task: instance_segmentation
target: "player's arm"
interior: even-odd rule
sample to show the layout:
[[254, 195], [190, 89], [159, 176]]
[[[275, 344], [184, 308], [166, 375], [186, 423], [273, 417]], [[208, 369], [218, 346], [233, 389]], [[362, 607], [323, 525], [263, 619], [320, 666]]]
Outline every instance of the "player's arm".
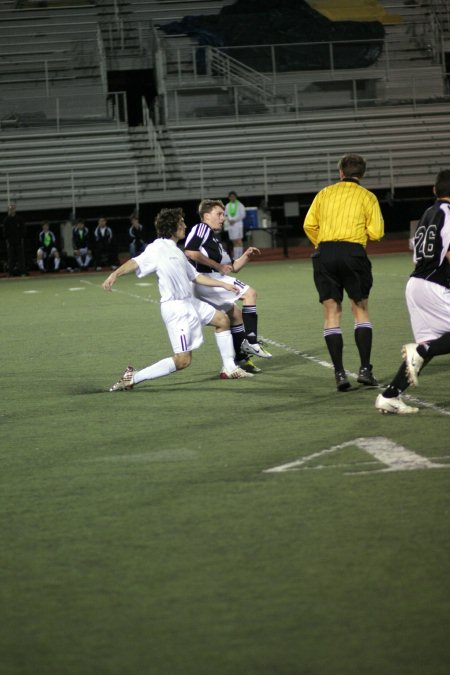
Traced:
[[317, 209], [317, 196], [316, 196], [307, 213], [304, 221], [303, 228], [308, 239], [317, 247], [317, 244], [319, 232], [319, 221]]
[[138, 269], [138, 265], [134, 259], [130, 259], [123, 264], [116, 270], [112, 272], [102, 284], [102, 289], [109, 291], [111, 290], [113, 285], [120, 276], [134, 272]]
[[231, 270], [231, 266], [227, 264], [223, 264], [219, 262], [213, 260], [203, 254], [199, 251], [194, 251], [189, 249], [185, 249], [185, 255], [191, 260], [195, 262], [211, 268], [220, 273], [221, 274], [228, 274]]
[[231, 291], [237, 294], [240, 292], [238, 287], [219, 280], [214, 278], [209, 277], [200, 273], [195, 277], [194, 282], [202, 285], [216, 287], [221, 287], [229, 291]]
[[368, 238], [373, 241], [379, 241], [383, 238], [384, 234], [384, 222], [380, 207], [377, 199], [374, 197], [368, 217], [366, 228]]
[[253, 256], [262, 254], [261, 252], [257, 247], [249, 246], [240, 257], [234, 260], [231, 271], [236, 273], [246, 265], [247, 263]]

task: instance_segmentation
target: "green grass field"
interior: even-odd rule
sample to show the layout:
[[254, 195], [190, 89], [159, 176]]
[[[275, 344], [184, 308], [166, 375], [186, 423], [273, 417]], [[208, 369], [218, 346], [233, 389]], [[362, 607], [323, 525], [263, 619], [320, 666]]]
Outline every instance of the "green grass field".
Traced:
[[[2, 315], [1, 494], [0, 674], [9, 675], [446, 675], [450, 672], [449, 611], [450, 356], [434, 360], [423, 374], [418, 388], [408, 390], [422, 408], [417, 416], [382, 416], [373, 408], [377, 391], [356, 384], [348, 393], [336, 393], [322, 334], [322, 311], [313, 286], [310, 260], [249, 265], [240, 276], [259, 289], [260, 334], [267, 340], [274, 359], [258, 362], [265, 372], [245, 381], [219, 381], [220, 362], [211, 328], [205, 328], [205, 342], [188, 370], [140, 386], [131, 392], [107, 392], [128, 362], [140, 368], [171, 353], [160, 315], [155, 277], [148, 277], [143, 287], [133, 275], [120, 279], [113, 294], [101, 290], [102, 275], [50, 276], [0, 281]], [[399, 366], [401, 344], [412, 339], [403, 291], [411, 267], [410, 255], [373, 257], [374, 283], [370, 312], [374, 328], [373, 370], [381, 382], [388, 382]], [[346, 368], [354, 374], [359, 367], [348, 303], [343, 322]], [[289, 471], [266, 471], [293, 463]]]

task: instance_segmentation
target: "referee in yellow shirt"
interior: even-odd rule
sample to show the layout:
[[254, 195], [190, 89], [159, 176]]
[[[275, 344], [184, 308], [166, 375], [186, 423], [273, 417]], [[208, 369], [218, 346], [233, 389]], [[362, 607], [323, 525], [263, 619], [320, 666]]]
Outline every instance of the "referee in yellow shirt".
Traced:
[[324, 312], [324, 336], [335, 371], [337, 391], [346, 391], [350, 386], [343, 364], [343, 339], [341, 326], [343, 291], [348, 295], [355, 322], [354, 336], [361, 362], [357, 382], [374, 387], [378, 384], [373, 375], [370, 361], [372, 344], [372, 327], [368, 313], [368, 299], [373, 280], [370, 261], [365, 250], [367, 240], [380, 240], [384, 234], [384, 224], [379, 204], [375, 195], [359, 184], [365, 173], [366, 163], [361, 155], [347, 154], [338, 163], [340, 181], [324, 188], [316, 195], [305, 218], [304, 225], [305, 233], [316, 248], [312, 257], [315, 283]]

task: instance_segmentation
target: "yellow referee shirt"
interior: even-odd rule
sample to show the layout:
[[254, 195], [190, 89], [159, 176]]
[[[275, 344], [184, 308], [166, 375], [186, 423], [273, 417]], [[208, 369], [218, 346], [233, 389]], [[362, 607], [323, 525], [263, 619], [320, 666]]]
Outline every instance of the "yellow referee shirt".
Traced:
[[304, 231], [316, 248], [323, 241], [341, 241], [357, 243], [365, 246], [368, 240], [380, 240], [384, 235], [384, 223], [379, 204], [375, 195], [360, 185], [355, 181], [345, 179], [337, 183], [326, 187], [319, 192], [314, 199], [307, 213], [304, 223]]

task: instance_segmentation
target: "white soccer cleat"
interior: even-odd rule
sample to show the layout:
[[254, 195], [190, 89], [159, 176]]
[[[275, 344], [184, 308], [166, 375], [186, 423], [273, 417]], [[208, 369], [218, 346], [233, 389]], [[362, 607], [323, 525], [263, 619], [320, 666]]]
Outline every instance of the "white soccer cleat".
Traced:
[[375, 404], [375, 408], [382, 413], [389, 414], [397, 414], [401, 415], [418, 413], [419, 409], [418, 408], [406, 405], [400, 396], [391, 398], [387, 398], [382, 395], [384, 394], [379, 394], [376, 399]]
[[129, 365], [125, 370], [121, 377], [109, 390], [111, 392], [131, 390], [134, 386], [133, 381], [133, 376], [136, 371], [136, 369]]
[[238, 366], [231, 371], [227, 371], [224, 369], [222, 369], [219, 375], [220, 379], [237, 379], [253, 377], [252, 373], [247, 372]]
[[272, 358], [272, 354], [271, 354], [259, 343], [251, 343], [246, 339], [244, 339], [241, 345], [241, 351], [245, 354], [257, 356], [263, 358]]
[[406, 365], [407, 377], [410, 384], [416, 386], [418, 385], [418, 376], [425, 360], [418, 354], [417, 349], [418, 343], [409, 343], [402, 346], [402, 355]]

